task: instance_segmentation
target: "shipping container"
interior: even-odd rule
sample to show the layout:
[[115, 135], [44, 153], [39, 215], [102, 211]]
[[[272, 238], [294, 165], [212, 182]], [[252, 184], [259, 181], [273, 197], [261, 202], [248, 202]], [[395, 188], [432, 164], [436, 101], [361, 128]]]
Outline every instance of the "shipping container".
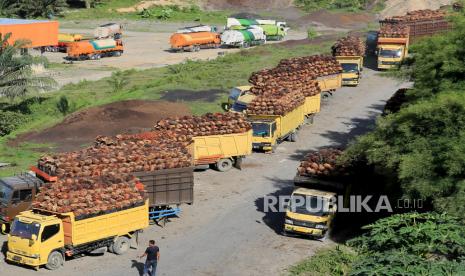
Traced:
[[24, 40], [29, 42], [26, 46], [27, 48], [31, 48], [53, 46], [58, 45], [58, 33], [59, 23], [56, 21], [34, 20], [12, 19], [0, 18], [0, 34], [4, 36], [9, 33], [11, 33], [11, 37], [8, 41], [11, 45], [16, 41], [20, 40]]

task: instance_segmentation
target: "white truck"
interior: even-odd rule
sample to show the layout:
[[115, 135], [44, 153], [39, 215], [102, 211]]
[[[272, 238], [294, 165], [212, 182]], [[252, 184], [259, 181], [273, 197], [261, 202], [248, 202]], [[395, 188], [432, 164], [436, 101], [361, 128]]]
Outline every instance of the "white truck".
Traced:
[[224, 31], [221, 36], [221, 42], [223, 46], [230, 47], [234, 47], [247, 48], [251, 46], [257, 45], [261, 45], [266, 43], [266, 36], [264, 30], [258, 26], [254, 26], [246, 29], [230, 30]]

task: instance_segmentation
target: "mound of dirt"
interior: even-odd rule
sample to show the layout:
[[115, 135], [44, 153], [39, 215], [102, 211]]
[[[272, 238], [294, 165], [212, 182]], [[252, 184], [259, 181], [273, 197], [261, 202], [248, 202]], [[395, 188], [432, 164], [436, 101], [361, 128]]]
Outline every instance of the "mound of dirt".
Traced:
[[455, 1], [449, 0], [387, 0], [385, 4], [385, 8], [380, 14], [381, 18], [389, 17], [399, 15], [405, 15], [409, 11], [426, 9], [430, 9], [434, 10], [438, 9], [442, 6], [446, 5], [450, 5]]
[[54, 151], [69, 151], [78, 149], [94, 141], [96, 136], [101, 135], [113, 136], [122, 133], [132, 133], [153, 127], [156, 121], [167, 117], [189, 115], [190, 113], [189, 108], [183, 104], [160, 101], [153, 101], [131, 100], [129, 101], [123, 101], [87, 109], [82, 111], [76, 112], [66, 117], [64, 121], [52, 127], [39, 132], [33, 132], [22, 135], [13, 141], [13, 145], [26, 141], [31, 142], [52, 144], [55, 146]]
[[362, 12], [358, 13], [343, 13], [345, 12], [337, 13], [332, 13], [325, 10], [318, 10], [320, 11], [313, 12], [298, 19], [297, 20], [297, 24], [301, 25], [305, 25], [309, 22], [316, 22], [324, 25], [328, 27], [337, 28], [351, 29], [364, 28], [367, 24], [376, 20], [375, 16], [371, 14]]

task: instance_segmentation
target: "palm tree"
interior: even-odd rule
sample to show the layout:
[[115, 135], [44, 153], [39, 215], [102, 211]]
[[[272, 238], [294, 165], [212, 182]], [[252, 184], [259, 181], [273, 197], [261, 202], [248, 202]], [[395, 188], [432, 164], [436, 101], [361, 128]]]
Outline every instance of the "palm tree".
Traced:
[[8, 97], [11, 101], [17, 97], [23, 97], [30, 92], [36, 91], [41, 92], [52, 88], [57, 84], [54, 80], [48, 77], [40, 77], [34, 76], [31, 66], [34, 63], [32, 57], [28, 55], [20, 55], [19, 52], [28, 43], [25, 41], [17, 41], [12, 45], [7, 42], [12, 33], [9, 33], [4, 36], [0, 35], [0, 96]]

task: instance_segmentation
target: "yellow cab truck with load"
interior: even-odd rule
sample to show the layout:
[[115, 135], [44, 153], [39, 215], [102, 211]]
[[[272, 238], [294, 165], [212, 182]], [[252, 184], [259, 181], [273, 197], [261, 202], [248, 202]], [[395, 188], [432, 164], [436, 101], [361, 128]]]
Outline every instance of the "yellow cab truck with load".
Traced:
[[328, 236], [337, 208], [332, 200], [342, 191], [344, 191], [344, 185], [340, 183], [331, 181], [326, 181], [310, 177], [297, 175], [294, 179], [295, 188], [291, 196], [289, 204], [287, 205], [283, 230], [284, 235], [293, 234], [310, 236], [319, 239], [324, 238]]
[[343, 74], [339, 73], [338, 74], [334, 74], [318, 77], [317, 79], [321, 92], [333, 92], [338, 89], [342, 87], [342, 75]]
[[360, 80], [364, 62], [364, 57], [366, 49], [365, 42], [361, 38], [353, 36], [348, 36], [338, 40], [332, 47], [332, 54], [340, 64], [342, 67], [342, 85], [351, 86], [357, 86]]
[[5, 257], [9, 262], [27, 265], [37, 269], [43, 265], [52, 270], [61, 267], [66, 257], [91, 252], [104, 252], [108, 250], [117, 254], [123, 254], [130, 248], [131, 238], [136, 237], [140, 231], [149, 225], [148, 211], [149, 207], [147, 199], [143, 204], [120, 210], [82, 219], [76, 218], [73, 212], [65, 213], [54, 213], [37, 209], [20, 213], [14, 220], [8, 238], [8, 249]]
[[247, 117], [252, 126], [253, 132], [252, 145], [254, 150], [263, 151], [267, 152], [272, 151], [278, 144], [287, 139], [292, 142], [297, 141], [297, 133], [299, 129], [305, 122], [304, 104], [301, 104], [293, 109], [293, 110], [283, 115], [253, 114], [247, 114]]
[[403, 60], [408, 56], [409, 48], [409, 34], [408, 27], [404, 26], [387, 24], [383, 26], [378, 34], [377, 45], [377, 69], [389, 69], [394, 68], [400, 65]]
[[245, 156], [252, 154], [252, 130], [241, 133], [224, 134], [220, 135], [200, 136], [193, 137], [194, 145], [194, 163], [198, 169], [204, 166], [214, 165], [217, 170], [223, 172], [230, 170], [233, 166], [239, 169], [241, 168], [242, 160]]
[[[248, 104], [257, 96], [250, 92], [251, 86], [239, 86], [232, 89], [228, 98], [227, 108], [224, 109], [234, 112], [243, 113], [246, 111]], [[315, 95], [306, 97], [304, 105], [304, 113], [311, 123], [313, 118], [316, 113], [320, 112], [321, 106], [321, 92], [319, 92]]]

